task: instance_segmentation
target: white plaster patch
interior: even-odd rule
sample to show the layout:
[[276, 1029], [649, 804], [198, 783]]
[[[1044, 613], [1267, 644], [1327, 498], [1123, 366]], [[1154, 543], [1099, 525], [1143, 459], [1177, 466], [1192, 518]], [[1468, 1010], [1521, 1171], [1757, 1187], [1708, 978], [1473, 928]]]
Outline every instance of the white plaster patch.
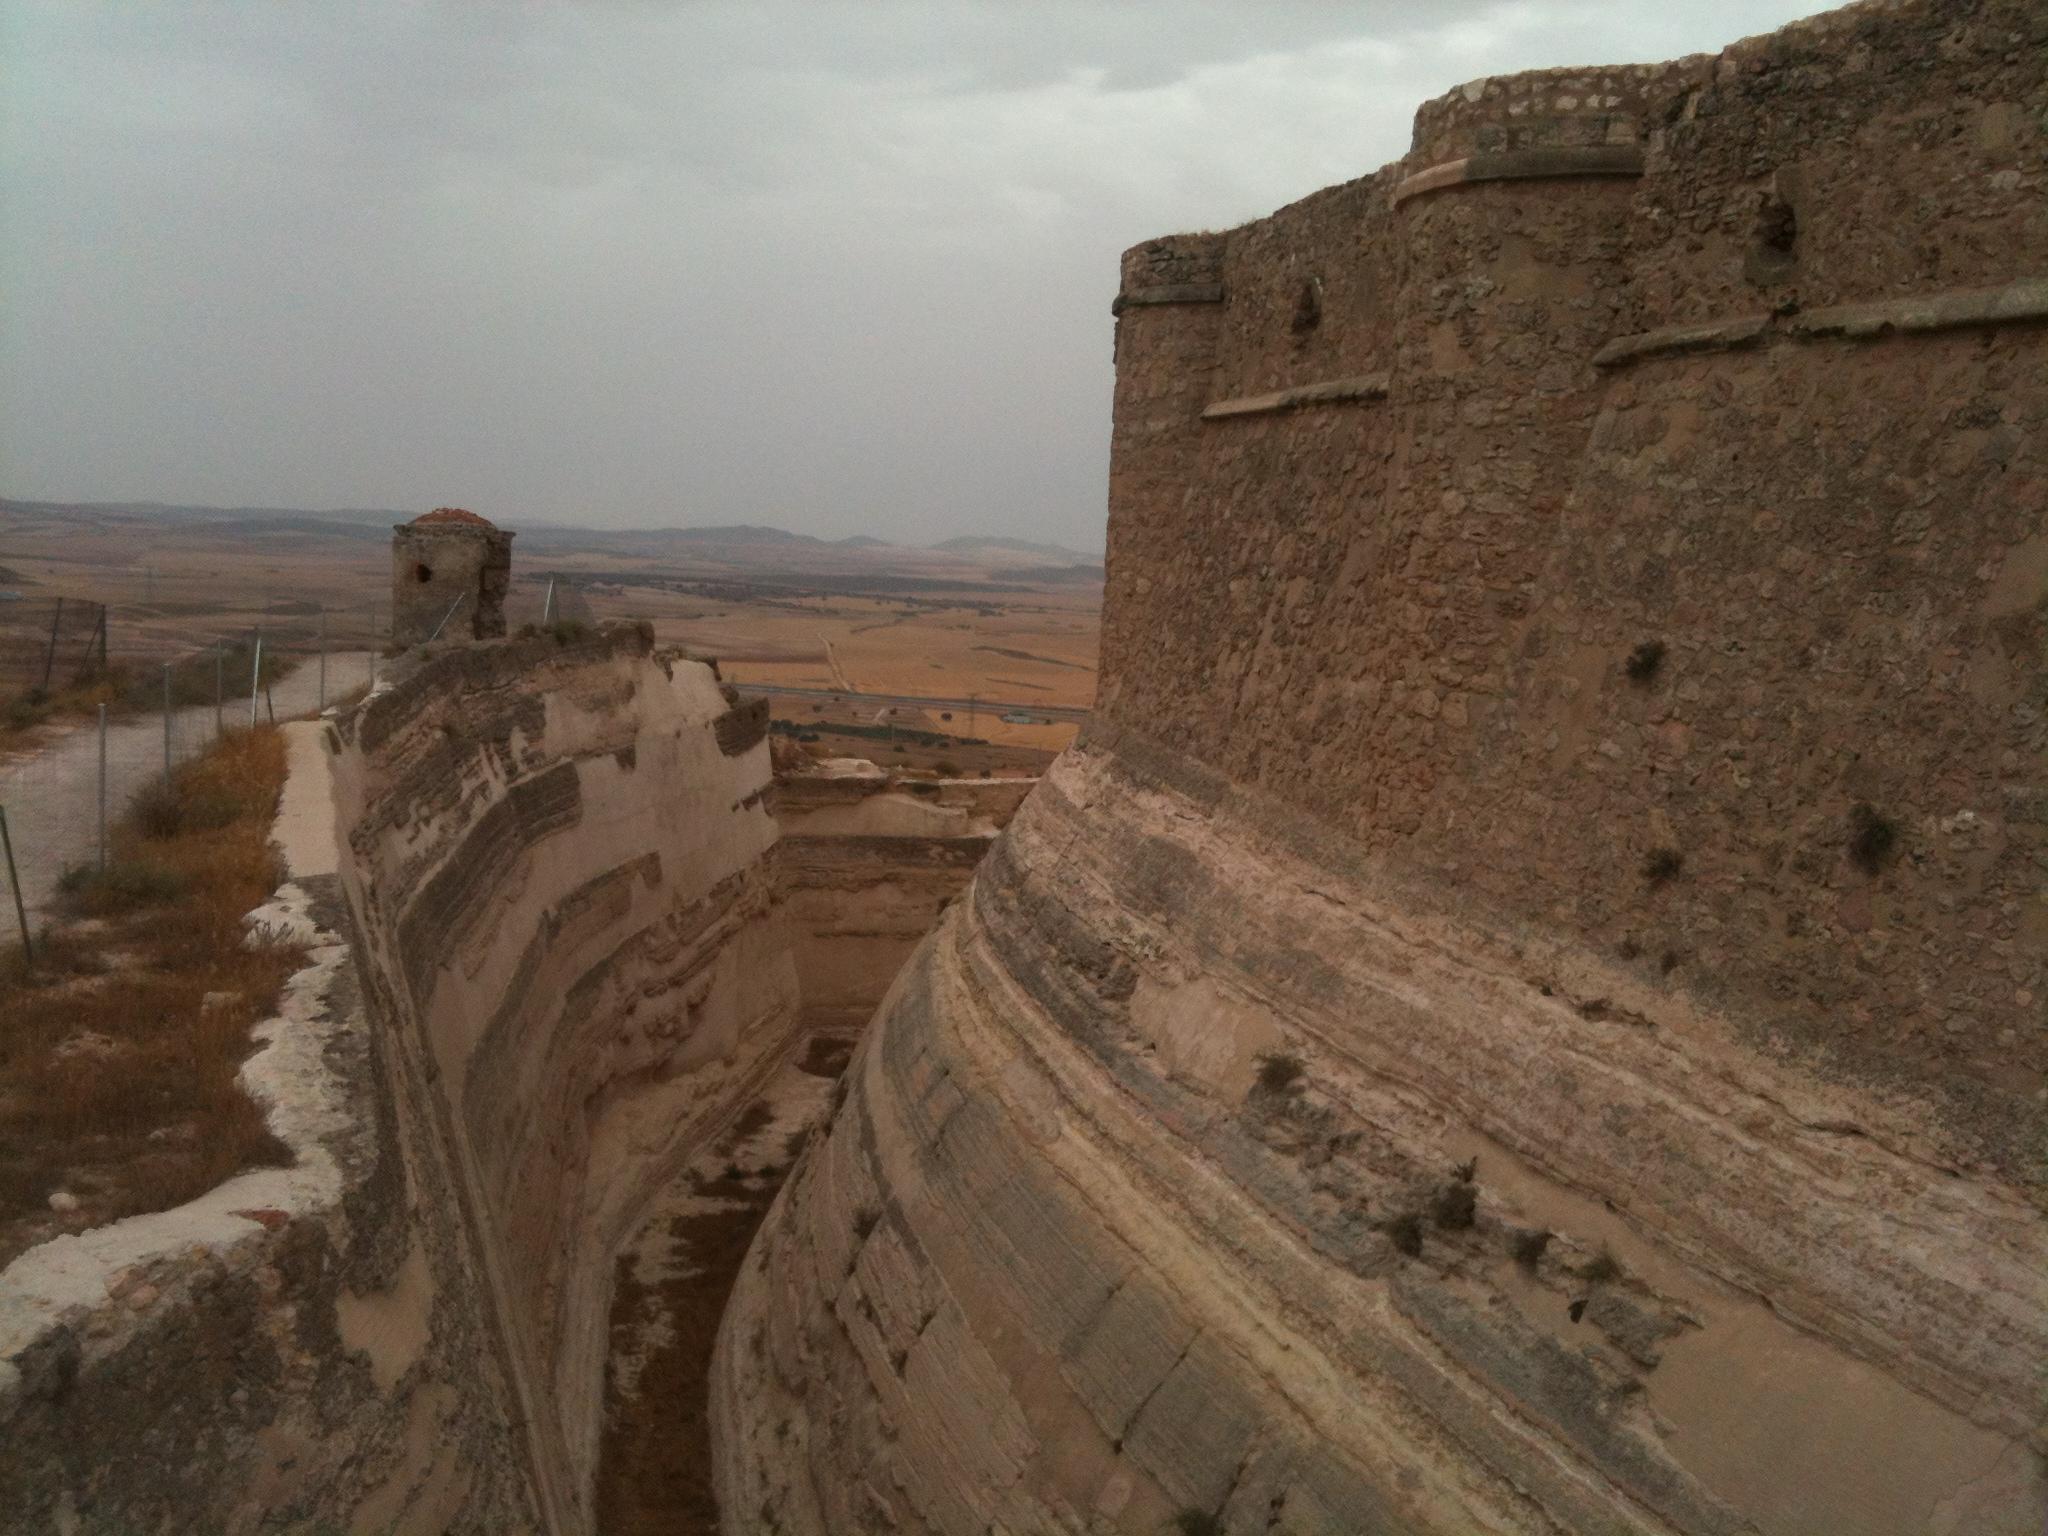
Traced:
[[[313, 922], [307, 892], [289, 881], [247, 918], [253, 932], [260, 927], [310, 945], [308, 964], [286, 980], [278, 1014], [251, 1030], [258, 1048], [242, 1066], [238, 1080], [266, 1113], [268, 1128], [294, 1152], [294, 1166], [246, 1171], [176, 1209], [133, 1216], [86, 1232], [56, 1236], [20, 1255], [0, 1273], [0, 1397], [17, 1385], [18, 1371], [7, 1363], [49, 1330], [98, 1311], [116, 1321], [88, 1332], [92, 1350], [110, 1349], [137, 1320], [133, 1308], [116, 1304], [109, 1291], [130, 1271], [164, 1270], [158, 1289], [168, 1289], [182, 1276], [165, 1268], [176, 1260], [188, 1275], [202, 1261], [268, 1238], [267, 1223], [334, 1212], [341, 1192], [341, 1173], [330, 1146], [351, 1129], [344, 1087], [326, 1060], [329, 1041], [356, 1021], [333, 1017], [329, 994], [349, 956], [348, 946]], [[265, 1220], [238, 1213], [265, 1212]]]

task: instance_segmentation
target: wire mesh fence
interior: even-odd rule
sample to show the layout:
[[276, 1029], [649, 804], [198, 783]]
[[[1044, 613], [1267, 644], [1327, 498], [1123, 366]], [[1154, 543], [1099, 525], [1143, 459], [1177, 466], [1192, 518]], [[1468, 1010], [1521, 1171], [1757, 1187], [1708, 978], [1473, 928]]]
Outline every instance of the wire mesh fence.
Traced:
[[8, 940], [24, 925], [31, 937], [49, 915], [65, 871], [105, 860], [109, 827], [142, 789], [167, 776], [228, 731], [316, 714], [373, 684], [384, 643], [373, 613], [311, 610], [271, 629], [255, 627], [210, 635], [154, 635], [140, 623], [124, 638], [123, 614], [99, 609], [96, 655], [67, 670], [71, 654], [61, 646], [28, 667], [0, 671], [0, 796], [0, 846], [8, 888], [0, 916]]
[[0, 699], [73, 688], [108, 666], [108, 613], [104, 603], [60, 596], [26, 599], [17, 591], [0, 592]]
[[[390, 608], [380, 605], [337, 607], [289, 596], [252, 597], [231, 610], [207, 595], [198, 578], [149, 572], [143, 589], [111, 605], [82, 598], [0, 594], [0, 857], [8, 894], [0, 897], [0, 929], [25, 921], [31, 934], [47, 916], [65, 871], [103, 859], [107, 827], [142, 789], [190, 759], [228, 730], [312, 715], [372, 685], [391, 638]], [[595, 624], [589, 600], [566, 575], [522, 581], [507, 598], [508, 630]], [[453, 642], [473, 633], [475, 594], [465, 594], [444, 617], [432, 639]]]

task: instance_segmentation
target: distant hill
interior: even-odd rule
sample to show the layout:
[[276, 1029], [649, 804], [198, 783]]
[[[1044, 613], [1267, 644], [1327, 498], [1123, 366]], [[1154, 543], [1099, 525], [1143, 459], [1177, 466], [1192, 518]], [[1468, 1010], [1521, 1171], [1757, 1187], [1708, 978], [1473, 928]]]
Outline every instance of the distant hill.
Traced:
[[[1102, 580], [1099, 558], [1048, 542], [980, 535], [959, 536], [927, 546], [897, 543], [868, 533], [829, 539], [769, 525], [745, 524], [614, 529], [578, 527], [551, 520], [506, 517], [505, 525], [519, 535], [518, 552], [526, 560], [588, 554], [675, 564], [686, 569], [865, 575], [884, 570], [925, 579], [988, 578], [1062, 584]], [[0, 518], [20, 531], [31, 526], [109, 528], [144, 525], [182, 529], [205, 536], [210, 527], [222, 538], [282, 538], [288, 548], [303, 548], [307, 539], [384, 540], [394, 525], [410, 521], [421, 509], [224, 507], [148, 502], [69, 503], [0, 498]]]
[[31, 516], [59, 516], [123, 520], [142, 519], [187, 523], [225, 522], [256, 523], [274, 529], [282, 525], [328, 524], [375, 525], [388, 531], [392, 524], [409, 520], [418, 512], [359, 508], [324, 510], [264, 507], [222, 507], [144, 502], [68, 503], [0, 498], [0, 515]]
[[944, 552], [964, 554], [1006, 554], [1025, 555], [1066, 564], [1086, 564], [1090, 560], [1086, 554], [1058, 544], [992, 536], [961, 536], [933, 544], [930, 548]]
[[629, 530], [640, 535], [656, 535], [682, 542], [696, 542], [730, 544], [779, 543], [823, 544], [828, 541], [778, 528], [760, 525], [714, 525], [677, 528]]

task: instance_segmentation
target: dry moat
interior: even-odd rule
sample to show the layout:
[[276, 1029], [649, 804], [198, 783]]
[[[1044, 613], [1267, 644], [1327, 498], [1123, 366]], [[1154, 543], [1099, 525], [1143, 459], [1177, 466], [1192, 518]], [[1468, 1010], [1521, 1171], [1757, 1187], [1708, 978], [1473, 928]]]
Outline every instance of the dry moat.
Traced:
[[1405, 158], [1233, 230], [1159, 237], [1125, 253], [1118, 292], [1106, 601], [1098, 703], [1079, 739], [1037, 781], [889, 773], [770, 746], [766, 705], [635, 625], [500, 635], [507, 537], [474, 517], [433, 515], [398, 532], [407, 651], [366, 701], [289, 731], [284, 884], [263, 913], [307, 953], [243, 1072], [291, 1161], [240, 1175], [190, 1204], [35, 1247], [0, 1275], [0, 1527], [27, 1530], [1075, 1533], [1608, 1532], [1895, 1536], [2038, 1532], [2047, 1513], [2041, 1386], [2047, 1347], [2048, 692], [2048, 11], [2024, 0], [1877, 0], [1688, 60], [1477, 80], [1421, 107]]

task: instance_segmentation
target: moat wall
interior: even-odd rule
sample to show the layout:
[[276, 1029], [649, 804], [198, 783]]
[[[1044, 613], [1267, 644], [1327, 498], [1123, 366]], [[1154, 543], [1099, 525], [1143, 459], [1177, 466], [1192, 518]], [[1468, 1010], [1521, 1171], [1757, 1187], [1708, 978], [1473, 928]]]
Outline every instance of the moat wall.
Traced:
[[763, 861], [777, 834], [764, 802], [770, 774], [762, 710], [735, 702], [707, 664], [654, 655], [646, 630], [615, 629], [565, 648], [548, 638], [430, 653], [414, 675], [343, 720], [335, 774], [343, 863], [372, 1010], [381, 1022], [395, 1091], [425, 1103], [453, 1173], [455, 1208], [479, 1255], [478, 1305], [492, 1322], [547, 1523], [557, 1531], [588, 1530], [614, 1260], [654, 1197], [697, 1149], [719, 1134], [787, 1060], [797, 1040], [796, 976]]
[[240, 1075], [294, 1162], [242, 1174], [189, 1204], [58, 1239], [25, 1253], [0, 1275], [0, 1530], [83, 1532], [93, 1536], [274, 1530], [523, 1532], [543, 1528], [529, 1448], [514, 1407], [507, 1361], [427, 1081], [406, 1067], [364, 1005], [335, 838], [326, 725], [286, 725], [291, 767], [277, 826], [289, 878], [253, 922], [308, 944], [308, 966], [289, 981], [279, 1015], [253, 1031], [258, 1047]]
[[314, 954], [244, 1074], [296, 1164], [240, 1177], [191, 1205], [46, 1244], [8, 1268], [0, 1287], [1, 1526], [114, 1533], [160, 1530], [586, 1531], [607, 1519], [689, 1525], [709, 1490], [704, 1371], [719, 1305], [789, 1154], [827, 1104], [839, 1063], [903, 960], [954, 896], [1033, 781], [903, 781], [856, 762], [771, 775], [763, 702], [742, 703], [710, 664], [655, 653], [646, 631], [628, 626], [562, 645], [555, 637], [432, 647], [399, 660], [371, 699], [326, 720], [287, 726], [293, 757], [277, 831], [291, 879], [258, 920], [305, 934]]
[[713, 1399], [726, 1530], [1155, 1530], [1193, 1514], [1233, 1531], [2028, 1531], [2045, 1513], [2037, 1369], [2048, 1352], [2048, 1235], [2042, 1220], [2044, 608], [2048, 595], [2047, 19], [2033, 5], [1863, 5], [1676, 65], [1482, 80], [1423, 108], [1408, 159], [1235, 231], [1149, 242], [1124, 258], [1102, 691], [1095, 722], [1048, 776], [896, 985], [854, 1059], [847, 1102], [798, 1166], [757, 1239], [719, 1338]]
[[853, 1038], [863, 1027], [914, 949], [964, 887], [993, 840], [1037, 782], [1036, 778], [921, 780], [895, 779], [866, 763], [779, 773], [769, 802], [781, 833], [773, 857], [776, 885], [785, 902], [806, 1030]]

